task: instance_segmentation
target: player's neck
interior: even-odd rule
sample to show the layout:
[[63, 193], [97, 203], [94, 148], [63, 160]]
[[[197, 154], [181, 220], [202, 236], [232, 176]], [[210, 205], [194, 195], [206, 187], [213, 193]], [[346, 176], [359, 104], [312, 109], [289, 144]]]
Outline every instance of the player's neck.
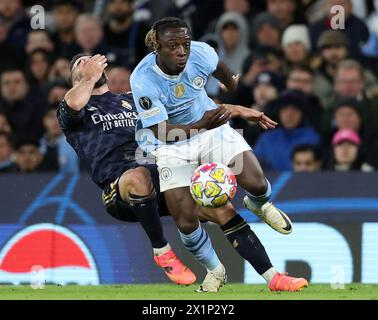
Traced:
[[92, 93], [92, 95], [101, 95], [109, 91], [109, 88], [107, 84], [105, 84], [98, 88], [95, 88]]
[[176, 72], [169, 69], [162, 61], [159, 57], [160, 56], [157, 56], [156, 61], [156, 63], [158, 67], [161, 71], [167, 75], [174, 76], [180, 75], [179, 74], [179, 72]]

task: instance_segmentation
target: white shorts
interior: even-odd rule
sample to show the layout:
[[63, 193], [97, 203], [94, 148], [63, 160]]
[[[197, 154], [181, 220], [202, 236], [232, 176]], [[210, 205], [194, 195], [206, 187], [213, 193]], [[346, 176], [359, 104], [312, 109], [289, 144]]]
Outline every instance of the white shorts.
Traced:
[[159, 172], [160, 190], [162, 192], [175, 188], [188, 186], [190, 185], [191, 177], [196, 168], [200, 165], [207, 162], [215, 162], [229, 165], [232, 159], [235, 158], [235, 162], [231, 168], [235, 174], [240, 174], [242, 167], [242, 153], [252, 149], [241, 135], [227, 124], [220, 127], [200, 133], [188, 140], [172, 144], [163, 145], [157, 149], [155, 154]]

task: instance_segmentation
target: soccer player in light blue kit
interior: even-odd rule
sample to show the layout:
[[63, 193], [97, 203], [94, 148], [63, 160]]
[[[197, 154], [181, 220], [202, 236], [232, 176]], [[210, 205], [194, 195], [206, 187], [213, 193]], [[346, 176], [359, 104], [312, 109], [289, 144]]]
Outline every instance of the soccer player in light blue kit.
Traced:
[[[250, 147], [240, 134], [230, 127], [227, 122], [233, 107], [229, 106], [217, 116], [225, 121], [219, 126], [206, 131], [193, 132], [194, 129], [203, 129], [200, 125], [202, 117], [210, 110], [216, 109], [217, 105], [207, 96], [204, 86], [211, 73], [231, 91], [236, 88], [237, 82], [226, 66], [219, 59], [215, 51], [205, 43], [192, 41], [189, 29], [185, 22], [176, 18], [165, 18], [156, 22], [146, 37], [146, 44], [155, 50], [144, 58], [135, 69], [131, 77], [131, 84], [134, 100], [142, 127], [149, 128], [160, 142], [156, 149], [155, 154], [160, 176], [160, 191], [165, 193], [165, 197], [169, 210], [179, 226], [180, 236], [185, 246], [209, 271], [202, 286], [208, 286], [205, 291], [216, 291], [225, 281], [225, 270], [211, 246], [211, 242], [206, 232], [198, 223], [198, 209], [189, 192], [190, 179], [195, 169], [203, 162], [219, 162], [231, 167], [236, 175], [238, 184], [246, 190], [245, 206], [280, 233], [287, 234], [292, 231], [292, 226], [289, 218], [269, 201], [271, 193], [270, 185]], [[228, 239], [241, 256], [250, 262], [256, 270], [268, 283], [270, 290], [282, 290], [297, 291], [308, 285], [304, 278], [294, 278], [278, 272], [272, 267], [263, 246], [243, 218], [236, 214], [232, 218], [221, 226]], [[274, 128], [275, 123], [257, 110], [255, 120], [265, 129]], [[182, 218], [186, 221], [193, 221], [193, 224], [180, 224]]]

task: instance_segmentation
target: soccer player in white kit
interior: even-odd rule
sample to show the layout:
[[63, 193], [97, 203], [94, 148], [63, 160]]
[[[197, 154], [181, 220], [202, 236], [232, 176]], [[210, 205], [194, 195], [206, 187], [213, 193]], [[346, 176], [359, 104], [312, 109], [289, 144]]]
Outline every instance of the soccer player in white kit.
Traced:
[[[164, 192], [168, 208], [178, 224], [181, 238], [184, 244], [194, 255], [199, 254], [203, 245], [211, 247], [207, 235], [198, 223], [196, 204], [190, 195], [189, 186], [193, 172], [203, 162], [218, 162], [230, 166], [236, 175], [238, 184], [246, 190], [245, 206], [278, 232], [288, 235], [292, 230], [290, 219], [270, 202], [271, 187], [250, 147], [241, 135], [226, 123], [218, 127], [205, 131], [193, 132], [193, 129], [201, 129], [199, 122], [205, 113], [218, 107], [207, 95], [204, 87], [210, 74], [216, 77], [231, 91], [236, 88], [237, 82], [226, 66], [220, 61], [214, 49], [205, 43], [191, 40], [190, 30], [184, 21], [177, 18], [165, 18], [156, 22], [146, 37], [146, 44], [155, 50], [144, 58], [135, 69], [131, 76], [131, 84], [134, 100], [142, 127], [150, 129], [159, 141], [155, 153], [160, 176], [160, 191]], [[240, 216], [236, 216], [221, 227], [239, 254], [251, 262], [257, 256], [265, 254], [265, 250], [255, 235]], [[270, 289], [296, 291], [308, 285], [304, 278], [294, 278], [278, 272], [273, 268], [264, 271], [265, 266], [254, 268], [267, 280]], [[225, 274], [224, 267], [213, 253], [211, 259], [204, 259], [204, 264], [212, 276]], [[246, 239], [262, 247], [251, 257], [243, 249], [239, 250], [238, 245]], [[273, 128], [271, 120], [261, 113], [256, 111], [257, 117], [256, 121], [264, 128]], [[183, 225], [179, 223], [183, 216], [187, 222], [193, 216], [194, 224]], [[225, 112], [219, 115], [220, 118], [230, 116], [230, 111], [227, 107]], [[234, 233], [235, 242], [231, 241]]]

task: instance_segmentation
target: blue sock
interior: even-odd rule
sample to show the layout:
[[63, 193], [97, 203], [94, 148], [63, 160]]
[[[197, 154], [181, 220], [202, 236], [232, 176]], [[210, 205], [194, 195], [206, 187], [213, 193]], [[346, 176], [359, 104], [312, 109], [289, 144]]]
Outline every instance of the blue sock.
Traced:
[[267, 184], [267, 189], [265, 193], [261, 195], [257, 196], [254, 195], [246, 191], [246, 194], [248, 197], [252, 202], [252, 204], [255, 208], [256, 209], [261, 209], [262, 206], [269, 201], [272, 192], [270, 183], [266, 178]]
[[201, 263], [209, 272], [214, 269], [221, 263], [217, 255], [212, 246], [210, 238], [205, 230], [200, 225], [196, 230], [189, 234], [184, 234], [179, 231], [180, 237], [186, 249], [192, 253], [197, 261]]

